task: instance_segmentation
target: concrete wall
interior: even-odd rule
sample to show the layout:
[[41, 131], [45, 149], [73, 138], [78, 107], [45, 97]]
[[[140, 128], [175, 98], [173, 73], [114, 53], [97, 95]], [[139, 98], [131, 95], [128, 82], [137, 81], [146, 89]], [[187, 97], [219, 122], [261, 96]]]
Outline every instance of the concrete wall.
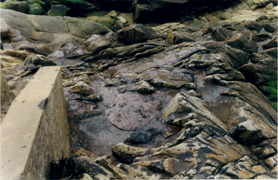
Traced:
[[63, 157], [67, 157], [70, 152], [68, 133], [68, 125], [65, 100], [63, 92], [61, 73], [60, 67], [42, 67], [34, 76], [34, 77], [26, 86], [16, 98], [11, 105], [5, 118], [2, 123], [1, 128], [2, 133], [1, 138], [1, 180], [13, 180], [17, 179], [26, 180], [43, 180], [48, 170], [48, 166], [51, 161], [57, 161]]

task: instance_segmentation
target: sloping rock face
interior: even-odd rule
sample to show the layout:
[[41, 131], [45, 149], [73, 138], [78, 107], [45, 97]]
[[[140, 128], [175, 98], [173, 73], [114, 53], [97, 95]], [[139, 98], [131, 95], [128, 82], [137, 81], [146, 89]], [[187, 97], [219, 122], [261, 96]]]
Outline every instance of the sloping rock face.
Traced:
[[[1, 19], [6, 25], [3, 26], [10, 31], [4, 29], [0, 31], [6, 39], [6, 43], [9, 43], [13, 48], [18, 49], [23, 48], [23, 46], [33, 48], [37, 52], [46, 55], [48, 55], [58, 49], [62, 45], [68, 41], [76, 41], [80, 43], [94, 34], [105, 34], [112, 31], [110, 29], [104, 26], [97, 23], [78, 19], [70, 17], [56, 17], [46, 16], [28, 15], [14, 11], [10, 10], [1, 9]], [[9, 35], [5, 35], [8, 33], [9, 31]]]
[[[156, 36], [145, 36], [138, 40], [134, 40], [135, 29], [125, 28], [115, 33], [100, 34], [82, 35], [87, 31], [74, 32], [77, 28], [74, 24], [77, 20], [68, 16], [60, 20], [68, 25], [71, 33], [84, 38], [76, 42], [67, 41], [52, 53], [45, 54], [53, 58], [55, 63], [62, 66], [63, 84], [67, 103], [70, 128], [70, 140], [75, 158], [89, 168], [85, 169], [83, 178], [90, 177], [126, 179], [249, 179], [270, 178], [277, 179], [277, 110], [274, 102], [277, 102], [277, 88], [272, 83], [277, 84], [277, 56], [274, 51], [276, 33], [273, 23], [278, 20], [257, 20], [258, 26], [243, 23], [203, 24], [186, 26], [178, 23], [168, 23], [153, 28]], [[49, 59], [35, 54], [42, 54], [24, 47], [21, 51], [15, 49], [2, 51], [2, 56], [14, 56], [27, 62], [13, 67], [5, 66], [3, 73], [12, 90], [18, 87], [16, 82], [31, 78], [33, 73], [26, 65], [30, 62], [37, 68], [45, 63], [53, 62]], [[6, 21], [7, 27], [2, 29], [8, 39], [14, 32], [8, 28], [12, 26]], [[124, 44], [120, 32], [126, 32], [132, 41]], [[141, 32], [149, 32], [147, 28], [139, 28]], [[262, 45], [270, 43], [271, 45], [264, 49]], [[63, 59], [57, 60], [59, 53]], [[39, 58], [43, 60], [31, 60]]]

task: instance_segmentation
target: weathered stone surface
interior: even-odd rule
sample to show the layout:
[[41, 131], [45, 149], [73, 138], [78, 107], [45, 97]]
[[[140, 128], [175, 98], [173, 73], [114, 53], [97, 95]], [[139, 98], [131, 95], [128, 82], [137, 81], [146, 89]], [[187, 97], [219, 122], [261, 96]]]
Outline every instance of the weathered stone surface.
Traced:
[[28, 11], [29, 7], [29, 3], [26, 1], [18, 1], [6, 0], [5, 2], [1, 4], [1, 8], [4, 9], [9, 9], [25, 13]]
[[124, 28], [120, 30], [117, 32], [118, 36], [120, 42], [127, 44], [132, 44], [144, 42], [150, 39], [152, 39], [156, 37], [156, 35], [152, 30], [148, 28], [143, 25], [139, 24], [136, 24], [129, 27]]
[[52, 5], [51, 8], [47, 13], [48, 15], [53, 16], [66, 16], [68, 10], [67, 6], [63, 5]]
[[231, 38], [228, 39], [227, 42], [229, 45], [235, 48], [243, 50], [247, 52], [257, 52], [258, 48], [258, 47], [255, 40], [254, 41], [254, 36], [252, 32], [248, 31], [241, 31], [243, 32], [239, 32], [232, 35]]
[[8, 25], [1, 19], [0, 21], [1, 25], [0, 30], [1, 35], [1, 39], [9, 38], [10, 36], [10, 29]]
[[68, 17], [64, 17], [64, 20], [68, 27], [71, 34], [82, 38], [88, 38], [93, 34], [99, 34], [103, 35], [111, 31], [111, 30], [104, 26], [97, 23], [85, 21], [86, 20], [81, 20], [76, 18]]
[[149, 93], [154, 92], [154, 87], [153, 87], [147, 82], [142, 80], [142, 81], [137, 82], [135, 85], [135, 91], [137, 91], [143, 93]]
[[265, 44], [263, 45], [263, 49], [269, 49], [275, 47], [277, 47], [277, 36], [273, 38]]
[[26, 64], [31, 63], [35, 65], [50, 66], [54, 66], [57, 64], [55, 63], [50, 59], [42, 55], [33, 55], [35, 54], [28, 56], [25, 60], [24, 65], [28, 65]]
[[229, 32], [226, 28], [222, 27], [215, 27], [217, 28], [213, 29], [212, 34], [212, 38], [216, 41], [224, 41], [230, 37], [230, 33]]
[[193, 42], [195, 41], [191, 34], [185, 32], [181, 33], [174, 32], [170, 34], [169, 35], [167, 38], [167, 43], [174, 45], [172, 44], [178, 44], [184, 42]]

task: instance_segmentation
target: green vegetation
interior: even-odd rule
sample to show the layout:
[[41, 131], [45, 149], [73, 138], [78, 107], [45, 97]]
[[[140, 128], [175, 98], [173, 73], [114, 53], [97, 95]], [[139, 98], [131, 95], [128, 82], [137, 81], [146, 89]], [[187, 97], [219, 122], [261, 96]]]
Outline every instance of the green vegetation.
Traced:
[[267, 85], [269, 88], [269, 93], [268, 91], [269, 95], [266, 97], [268, 97], [273, 108], [277, 111], [277, 81], [271, 81], [267, 83]]
[[268, 98], [273, 108], [277, 111], [277, 81], [275, 80], [271, 81], [269, 81], [265, 86], [261, 86], [260, 89], [262, 89], [264, 93]]

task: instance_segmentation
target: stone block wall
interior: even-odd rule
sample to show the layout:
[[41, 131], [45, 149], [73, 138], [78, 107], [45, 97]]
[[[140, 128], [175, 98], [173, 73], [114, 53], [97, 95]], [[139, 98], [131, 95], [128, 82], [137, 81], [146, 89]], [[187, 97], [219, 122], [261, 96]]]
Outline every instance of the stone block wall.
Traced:
[[68, 125], [65, 100], [63, 91], [61, 73], [60, 67], [43, 67], [35, 74], [33, 78], [16, 98], [12, 104], [2, 124], [1, 131], [2, 131], [1, 142], [1, 180], [7, 180], [18, 179], [23, 180], [34, 179], [46, 179], [46, 175], [48, 172], [48, 166], [50, 162], [59, 160], [64, 157], [68, 156], [70, 152], [70, 148], [68, 136]]

